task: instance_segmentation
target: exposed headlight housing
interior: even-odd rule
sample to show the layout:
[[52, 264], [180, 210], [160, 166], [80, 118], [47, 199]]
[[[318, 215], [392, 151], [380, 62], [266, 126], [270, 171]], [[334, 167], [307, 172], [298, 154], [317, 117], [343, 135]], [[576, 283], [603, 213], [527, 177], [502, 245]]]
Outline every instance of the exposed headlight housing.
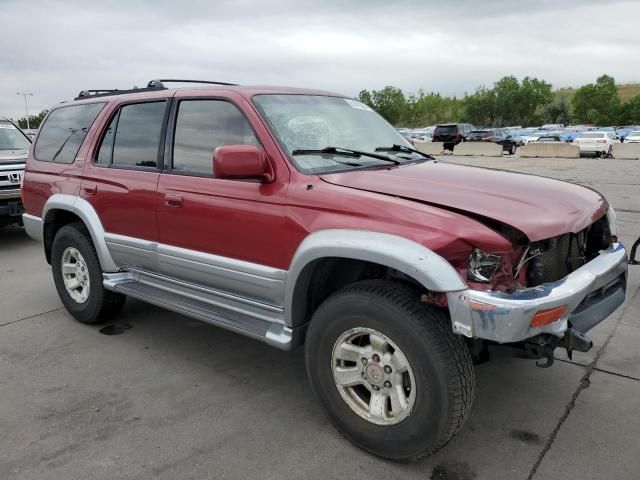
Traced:
[[607, 218], [611, 235], [617, 237], [617, 218], [614, 210], [610, 205], [607, 214]]
[[482, 251], [478, 248], [474, 248], [469, 258], [467, 272], [469, 279], [479, 282], [489, 282], [500, 266], [501, 262], [501, 256], [490, 254]]

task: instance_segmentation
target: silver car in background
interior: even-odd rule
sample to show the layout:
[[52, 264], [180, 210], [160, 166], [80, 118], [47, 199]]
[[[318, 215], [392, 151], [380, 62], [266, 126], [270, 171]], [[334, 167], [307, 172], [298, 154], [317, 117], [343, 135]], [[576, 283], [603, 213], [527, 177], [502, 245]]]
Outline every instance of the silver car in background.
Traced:
[[24, 172], [25, 164], [31, 144], [31, 139], [14, 123], [8, 119], [0, 117], [0, 227], [13, 224], [21, 224], [23, 209], [20, 193], [21, 184]]

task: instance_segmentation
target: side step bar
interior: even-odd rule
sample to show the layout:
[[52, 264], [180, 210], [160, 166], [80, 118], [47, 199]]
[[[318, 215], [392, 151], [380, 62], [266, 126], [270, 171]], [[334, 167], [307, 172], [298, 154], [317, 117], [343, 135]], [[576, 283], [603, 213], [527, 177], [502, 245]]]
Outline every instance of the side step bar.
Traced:
[[250, 314], [256, 311], [255, 303], [250, 304], [252, 308], [241, 311], [229, 300], [229, 308], [224, 305], [224, 297], [213, 291], [203, 292], [202, 288], [152, 274], [147, 275], [139, 272], [125, 272], [113, 274], [103, 274], [103, 283], [105, 288], [184, 315], [257, 339], [283, 350], [291, 350], [294, 345], [293, 330], [280, 322], [270, 321], [266, 318], [272, 317], [274, 307], [265, 305], [265, 314]]

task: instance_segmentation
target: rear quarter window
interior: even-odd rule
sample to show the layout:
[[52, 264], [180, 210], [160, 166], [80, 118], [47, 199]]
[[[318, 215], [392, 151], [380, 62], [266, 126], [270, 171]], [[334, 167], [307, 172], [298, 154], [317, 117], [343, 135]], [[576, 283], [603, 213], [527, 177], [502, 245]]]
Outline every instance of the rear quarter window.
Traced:
[[36, 160], [48, 162], [65, 163], [72, 163], [90, 128], [105, 103], [95, 103], [72, 105], [58, 108], [52, 111], [41, 128], [34, 149], [34, 156]]

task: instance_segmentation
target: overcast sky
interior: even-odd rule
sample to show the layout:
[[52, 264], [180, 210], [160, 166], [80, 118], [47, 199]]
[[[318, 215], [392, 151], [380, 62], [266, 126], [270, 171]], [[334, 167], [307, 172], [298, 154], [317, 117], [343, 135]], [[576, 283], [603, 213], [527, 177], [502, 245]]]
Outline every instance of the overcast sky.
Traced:
[[490, 85], [503, 75], [536, 76], [551, 82], [556, 87], [571, 86], [591, 82], [602, 73], [612, 74], [619, 83], [640, 82], [640, 1], [530, 0], [524, 3], [505, 0], [399, 0], [326, 0], [313, 2], [305, 0], [250, 1], [188, 0], [103, 1], [98, 5], [85, 1], [0, 0], [0, 115], [17, 118], [24, 115], [24, 101], [16, 92], [33, 92], [29, 100], [32, 113], [75, 96], [81, 89], [144, 86], [150, 79], [171, 77], [219, 80], [245, 84], [282, 85], [319, 88], [356, 96], [361, 89], [378, 89], [390, 83], [408, 92], [427, 91], [461, 95], [481, 84]]

